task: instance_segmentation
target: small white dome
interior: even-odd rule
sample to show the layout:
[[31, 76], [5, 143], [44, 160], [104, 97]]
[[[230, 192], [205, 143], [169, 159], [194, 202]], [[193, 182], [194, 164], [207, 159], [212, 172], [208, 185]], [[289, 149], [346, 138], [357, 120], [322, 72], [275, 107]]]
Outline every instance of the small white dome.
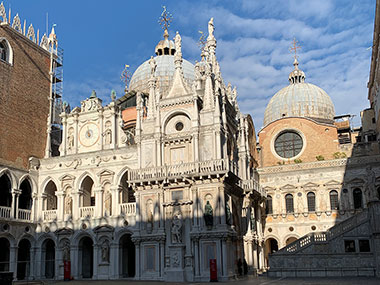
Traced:
[[289, 78], [290, 85], [283, 88], [274, 95], [269, 102], [265, 110], [264, 117], [264, 126], [265, 126], [278, 119], [288, 117], [305, 117], [313, 119], [320, 122], [329, 123], [333, 123], [335, 114], [334, 104], [329, 96], [324, 90], [317, 86], [309, 83], [304, 83], [305, 75], [303, 71], [298, 69], [298, 61], [295, 59], [294, 63], [295, 69], [290, 73]]
[[[161, 94], [164, 94], [169, 91], [173, 78], [175, 69], [174, 60], [174, 55], [162, 55], [154, 57], [157, 65], [155, 76], [158, 78], [158, 86]], [[149, 93], [149, 88], [148, 81], [151, 75], [151, 70], [148, 59], [136, 69], [130, 81], [129, 90], [133, 90], [137, 92], [142, 92]], [[194, 65], [187, 60], [183, 59], [183, 63], [182, 64], [184, 77], [187, 84], [191, 86], [195, 78], [194, 73]]]

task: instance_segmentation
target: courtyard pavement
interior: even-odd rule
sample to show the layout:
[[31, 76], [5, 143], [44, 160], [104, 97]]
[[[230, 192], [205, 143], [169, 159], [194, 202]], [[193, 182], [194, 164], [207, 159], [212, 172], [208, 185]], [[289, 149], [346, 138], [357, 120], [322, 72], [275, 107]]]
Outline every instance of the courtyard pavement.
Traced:
[[[362, 277], [355, 277], [333, 278], [277, 278], [260, 277], [256, 278], [249, 278], [244, 279], [232, 280], [228, 282], [219, 282], [215, 284], [241, 284], [264, 285], [323, 285], [327, 284], [340, 285], [380, 285], [380, 279], [376, 278]], [[82, 285], [86, 284], [97, 285], [120, 285], [124, 284], [129, 285], [151, 285], [168, 284], [172, 285], [181, 284], [186, 284], [201, 285], [209, 282], [201, 283], [176, 283], [145, 281], [124, 280], [112, 281], [78, 281], [74, 280], [69, 282], [61, 281], [56, 281], [48, 284], [73, 285]]]

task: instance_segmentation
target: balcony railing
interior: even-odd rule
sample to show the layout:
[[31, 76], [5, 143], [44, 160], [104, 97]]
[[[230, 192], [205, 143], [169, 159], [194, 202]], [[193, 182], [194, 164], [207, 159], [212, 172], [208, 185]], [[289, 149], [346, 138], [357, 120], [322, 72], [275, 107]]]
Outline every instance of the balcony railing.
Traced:
[[44, 211], [43, 212], [43, 217], [44, 221], [52, 221], [57, 219], [57, 210], [46, 210]]
[[1, 206], [0, 207], [0, 218], [10, 218], [11, 216], [11, 207]]
[[231, 162], [227, 159], [220, 159], [216, 160], [213, 160], [197, 162], [185, 163], [174, 165], [169, 165], [139, 169], [134, 169], [129, 172], [129, 181], [134, 182], [150, 180], [162, 180], [168, 178], [180, 178], [189, 175], [208, 175], [213, 174], [224, 173], [230, 171], [233, 173], [237, 174], [237, 168], [235, 163]]
[[125, 203], [120, 205], [121, 209], [121, 213], [123, 213], [127, 216], [132, 216], [136, 214], [136, 203]]
[[94, 212], [95, 208], [94, 206], [90, 206], [88, 207], [80, 207], [80, 217], [83, 218], [90, 217], [94, 217]]
[[266, 191], [259, 185], [258, 181], [251, 179], [247, 180], [241, 180], [239, 184], [242, 189], [246, 191], [250, 191], [254, 190], [261, 194], [261, 196], [265, 196], [266, 198]]
[[16, 217], [20, 220], [31, 221], [31, 210], [23, 209], [18, 209], [18, 217]]

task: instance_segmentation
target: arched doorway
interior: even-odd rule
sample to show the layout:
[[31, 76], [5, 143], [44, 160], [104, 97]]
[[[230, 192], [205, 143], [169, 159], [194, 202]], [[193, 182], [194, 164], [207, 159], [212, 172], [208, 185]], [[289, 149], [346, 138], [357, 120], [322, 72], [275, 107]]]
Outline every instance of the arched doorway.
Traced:
[[8, 176], [9, 175], [3, 174], [0, 178], [0, 190], [1, 188], [0, 195], [0, 206], [9, 207], [11, 207], [12, 203], [11, 184], [11, 182]]
[[10, 245], [9, 240], [3, 237], [1, 238], [0, 239], [0, 272], [8, 272], [9, 270], [10, 251]]
[[79, 266], [82, 278], [92, 278], [93, 274], [93, 242], [91, 238], [89, 237], [84, 237], [80, 240], [79, 245]]
[[28, 239], [22, 239], [19, 243], [18, 249], [17, 260], [17, 278], [18, 280], [22, 280], [27, 279], [30, 275], [30, 251], [31, 245]]
[[126, 171], [123, 175], [120, 181], [121, 182], [120, 186], [122, 187], [122, 192], [121, 190], [119, 199], [121, 202], [122, 203], [127, 203], [136, 202], [134, 194], [134, 191], [132, 187], [128, 185], [127, 180], [128, 182], [128, 172]]
[[53, 240], [49, 239], [48, 239], [43, 242], [42, 249], [43, 268], [44, 272], [43, 276], [48, 279], [53, 279], [55, 276], [55, 244]]
[[129, 234], [125, 234], [120, 240], [119, 249], [120, 247], [120, 277], [126, 278], [135, 276], [135, 246], [131, 239], [131, 235]]
[[295, 237], [289, 237], [288, 239], [287, 237], [286, 244], [287, 245], [288, 245], [293, 242], [297, 240], [297, 238]]
[[265, 241], [265, 252], [264, 250], [265, 255], [265, 259], [266, 267], [269, 267], [268, 256], [273, 253], [277, 251], [278, 251], [278, 244], [277, 240], [273, 238], [270, 238]]
[[30, 183], [26, 178], [21, 184], [20, 186], [21, 194], [20, 194], [18, 203], [19, 209], [25, 209], [30, 210], [32, 207], [32, 194], [31, 196], [32, 191]]

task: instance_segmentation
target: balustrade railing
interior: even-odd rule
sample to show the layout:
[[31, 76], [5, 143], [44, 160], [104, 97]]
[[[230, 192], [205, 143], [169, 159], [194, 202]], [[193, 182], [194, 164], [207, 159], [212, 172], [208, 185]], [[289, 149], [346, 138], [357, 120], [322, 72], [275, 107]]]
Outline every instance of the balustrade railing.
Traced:
[[0, 218], [10, 218], [11, 216], [11, 207], [0, 206]]
[[121, 213], [123, 213], [127, 216], [131, 216], [136, 215], [136, 203], [125, 203], [120, 205], [121, 209]]
[[31, 221], [31, 210], [23, 209], [18, 209], [18, 216], [17, 218], [21, 220]]
[[364, 211], [343, 221], [327, 230], [326, 232], [317, 232], [308, 234], [291, 243], [278, 251], [277, 253], [287, 254], [288, 253], [292, 253], [296, 252], [309, 245], [313, 243], [326, 243], [331, 240], [354, 228], [368, 219], [368, 211], [364, 209]]
[[94, 217], [94, 213], [95, 207], [93, 206], [89, 206], [87, 207], [80, 207], [80, 217], [83, 218], [90, 217]]
[[129, 170], [129, 181], [149, 180], [170, 178], [179, 177], [183, 177], [184, 175], [197, 174], [210, 174], [230, 171], [237, 174], [237, 170], [236, 163], [228, 161], [228, 159], [220, 159], [216, 160], [213, 160], [197, 162], [185, 163], [174, 165], [169, 165], [139, 169]]
[[46, 210], [44, 211], [43, 212], [43, 217], [44, 221], [52, 221], [57, 219], [57, 210]]

